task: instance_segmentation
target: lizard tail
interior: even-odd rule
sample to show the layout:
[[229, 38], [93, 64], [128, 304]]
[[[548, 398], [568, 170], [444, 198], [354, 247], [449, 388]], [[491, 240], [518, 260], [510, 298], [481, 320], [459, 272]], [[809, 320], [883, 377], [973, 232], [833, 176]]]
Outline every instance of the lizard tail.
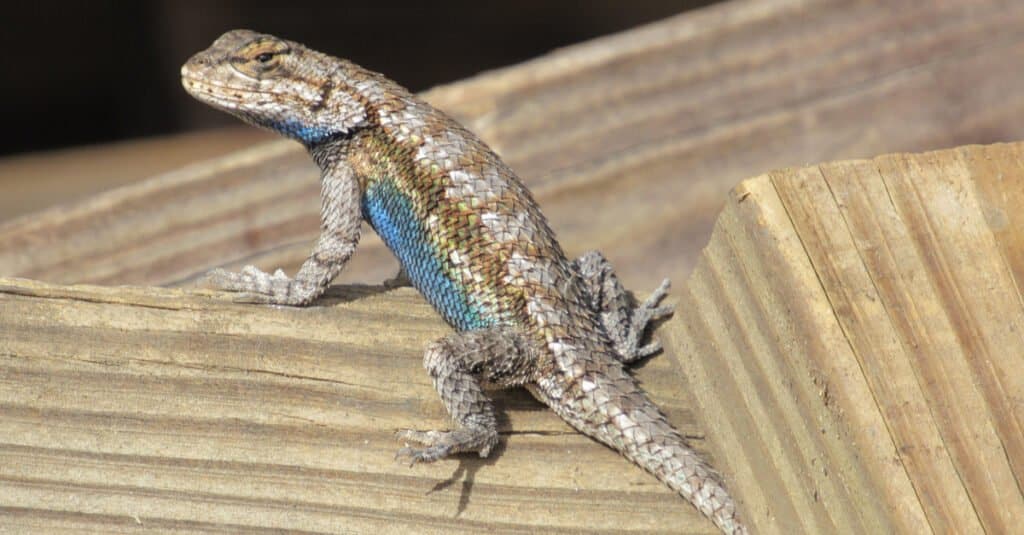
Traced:
[[637, 465], [648, 471], [677, 492], [711, 520], [726, 534], [747, 534], [747, 528], [739, 519], [735, 501], [725, 488], [720, 475], [691, 448], [658, 407], [650, 401], [633, 378], [622, 369], [610, 366], [602, 370], [591, 370], [587, 381], [581, 381], [581, 397], [570, 404], [554, 405], [555, 410], [579, 430], [618, 451]]
[[726, 534], [748, 534], [746, 526], [739, 521], [735, 502], [722, 483], [720, 476], [689, 447], [685, 443], [680, 435], [673, 430], [669, 433], [648, 441], [639, 441], [622, 449], [622, 453], [633, 462], [650, 472], [691, 503]]
[[[574, 356], [566, 359], [571, 363], [585, 362], [591, 364], [588, 369], [565, 381], [542, 381], [526, 387], [568, 423], [581, 432], [618, 451], [635, 464], [654, 475], [692, 504], [726, 534], [736, 535], [749, 533], [739, 518], [736, 503], [724, 487], [720, 475], [689, 446], [683, 437], [669, 422], [666, 415], [648, 398], [634, 378], [610, 355], [602, 358]], [[567, 371], [576, 372], [571, 366]]]

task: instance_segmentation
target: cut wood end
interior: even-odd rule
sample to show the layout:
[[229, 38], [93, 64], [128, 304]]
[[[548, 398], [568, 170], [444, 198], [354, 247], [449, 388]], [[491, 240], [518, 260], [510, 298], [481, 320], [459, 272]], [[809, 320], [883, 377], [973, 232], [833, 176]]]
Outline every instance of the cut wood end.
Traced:
[[750, 518], [764, 519], [763, 532], [922, 532], [1013, 532], [1015, 519], [1024, 518], [1024, 427], [1024, 375], [1024, 312], [1020, 290], [1024, 281], [1024, 173], [1021, 142], [819, 164], [773, 172], [744, 181], [734, 189], [693, 274], [680, 291], [682, 302], [667, 335], [680, 354], [710, 440]]

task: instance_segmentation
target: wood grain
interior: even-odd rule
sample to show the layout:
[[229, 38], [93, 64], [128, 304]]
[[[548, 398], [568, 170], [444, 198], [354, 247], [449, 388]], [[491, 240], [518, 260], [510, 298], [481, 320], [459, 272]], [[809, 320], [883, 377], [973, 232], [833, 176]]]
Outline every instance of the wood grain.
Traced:
[[[482, 135], [531, 186], [567, 250], [573, 254], [600, 248], [616, 265], [629, 287], [652, 288], [664, 275], [681, 282], [691, 270], [727, 192], [742, 179], [773, 168], [822, 161], [1024, 138], [1024, 70], [1005, 67], [1024, 63], [1024, 3], [991, 0], [919, 2], [847, 2], [839, 0], [776, 0], [726, 3], [555, 52], [535, 60], [432, 90], [423, 95]], [[0, 274], [65, 283], [140, 284], [187, 284], [211, 266], [254, 262], [266, 269], [295, 269], [310, 249], [318, 228], [316, 170], [297, 144], [281, 141], [191, 166], [92, 198], [27, 216], [0, 226]], [[339, 281], [376, 282], [394, 274], [394, 260], [369, 231], [353, 263]], [[106, 165], [120, 168], [120, 160], [112, 155]]]
[[0, 174], [4, 195], [0, 197], [0, 222], [56, 205], [79, 201], [100, 192], [137, 182], [142, 178], [172, 171], [190, 163], [215, 158], [277, 137], [272, 133], [243, 126], [237, 126], [168, 136], [137, 139], [131, 141], [38, 152], [0, 158]]
[[[610, 450], [574, 432], [522, 391], [497, 394], [503, 443], [488, 460], [472, 457], [411, 468], [393, 457], [401, 445], [392, 434], [398, 428], [446, 428], [446, 414], [421, 363], [424, 345], [450, 332], [433, 310], [411, 288], [385, 292], [379, 287], [338, 287], [314, 307], [300, 309], [233, 304], [222, 294], [135, 287], [53, 286], [22, 279], [0, 279], [0, 520], [0, 532], [119, 532], [259, 533], [285, 529], [305, 533], [422, 533], [479, 532], [714, 533], [714, 526], [662, 484]], [[692, 414], [677, 400], [685, 398], [682, 379], [664, 358], [644, 365], [639, 377], [686, 434], [695, 436]]]
[[1017, 214], [1024, 185], [1024, 142], [830, 163], [769, 173], [743, 182], [734, 191], [682, 295], [678, 314], [664, 334], [687, 376], [714, 450], [738, 483], [749, 516], [761, 520], [760, 532], [915, 533], [1010, 533], [1024, 516], [1024, 431], [1024, 378], [1024, 306], [1019, 249], [1024, 228]]
[[[1024, 519], [1024, 397], [1021, 288], [1024, 277], [1024, 185], [1020, 144], [977, 146], [917, 155], [902, 154], [767, 173], [734, 187], [741, 178], [797, 163], [1024, 138], [1024, 70], [1009, 67], [1024, 62], [1024, 4], [991, 0], [887, 3], [779, 0], [731, 2], [559, 51], [530, 62], [432, 90], [424, 96], [482, 134], [531, 185], [569, 253], [602, 248], [632, 288], [642, 293], [667, 274], [676, 280], [679, 313], [658, 332], [668, 351], [640, 367], [645, 387], [724, 474], [758, 532], [1008, 532]], [[55, 532], [478, 531], [710, 532], [713, 528], [669, 491], [607, 449], [579, 437], [522, 393], [500, 394], [506, 445], [494, 460], [473, 459], [410, 470], [393, 462], [395, 427], [444, 426], [444, 414], [419, 363], [423, 345], [447, 331], [413, 292], [346, 286], [308, 311], [237, 306], [212, 293], [149, 288], [66, 287], [6, 278], [0, 285], [0, 523], [11, 531]], [[309, 251], [317, 229], [316, 171], [299, 147], [279, 140], [0, 224], [0, 273], [64, 283], [187, 285], [211, 265], [254, 263], [293, 270]], [[377, 240], [369, 237], [340, 281], [377, 281], [393, 273], [393, 259]]]
[[[497, 393], [503, 445], [492, 459], [465, 458], [411, 469], [394, 461], [395, 428], [444, 428], [446, 415], [420, 363], [424, 346], [448, 330], [414, 290], [359, 286], [334, 287], [326, 299], [307, 309], [234, 304], [220, 292], [134, 287], [60, 286], [9, 277], [0, 281], [0, 531], [257, 532], [285, 529], [306, 532], [713, 532], [712, 525], [661, 484], [599, 444], [578, 435], [522, 392]], [[636, 374], [656, 401], [724, 475], [747, 521], [761, 533], [1008, 533], [1024, 513], [1024, 408], [1024, 378], [1024, 306], [1017, 192], [1024, 191], [1024, 142], [836, 162], [772, 172], [745, 181], [733, 190], [691, 277], [675, 293], [678, 313], [657, 331], [666, 352], [643, 363]]]

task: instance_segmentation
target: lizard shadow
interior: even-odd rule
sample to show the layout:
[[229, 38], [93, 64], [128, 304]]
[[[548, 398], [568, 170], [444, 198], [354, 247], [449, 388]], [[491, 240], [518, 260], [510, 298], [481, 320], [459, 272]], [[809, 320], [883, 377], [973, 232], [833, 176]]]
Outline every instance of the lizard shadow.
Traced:
[[506, 449], [505, 441], [500, 441], [487, 458], [480, 458], [472, 453], [461, 454], [454, 458], [459, 462], [454, 472], [446, 479], [435, 484], [426, 494], [428, 495], [445, 490], [457, 484], [461, 483], [458, 506], [454, 516], [458, 518], [468, 507], [474, 485], [477, 472], [484, 466], [493, 465]]
[[316, 300], [315, 305], [324, 306], [329, 306], [333, 304], [348, 303], [361, 299], [394, 291], [396, 289], [387, 286], [354, 283], [350, 284], [330, 285], [324, 293]]
[[480, 458], [476, 453], [466, 453], [453, 456], [451, 460], [457, 460], [459, 464], [449, 477], [435, 484], [426, 494], [431, 494], [448, 489], [458, 484], [461, 485], [458, 505], [454, 516], [458, 517], [465, 511], [469, 504], [475, 482], [476, 475], [483, 467], [495, 464], [506, 452], [508, 436], [529, 433], [525, 431], [513, 431], [507, 412], [512, 408], [517, 411], [530, 410], [545, 411], [546, 407], [534, 398], [524, 389], [510, 389], [490, 392], [495, 405], [495, 411], [498, 421], [499, 434], [502, 438], [486, 458]]

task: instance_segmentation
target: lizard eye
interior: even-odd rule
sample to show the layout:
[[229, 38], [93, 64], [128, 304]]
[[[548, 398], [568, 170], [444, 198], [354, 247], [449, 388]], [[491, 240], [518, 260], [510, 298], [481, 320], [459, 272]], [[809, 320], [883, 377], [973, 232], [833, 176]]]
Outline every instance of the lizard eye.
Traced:
[[230, 60], [233, 67], [242, 74], [257, 79], [273, 75], [281, 66], [281, 58], [291, 52], [286, 42], [275, 39], [262, 39], [244, 46], [234, 54]]

